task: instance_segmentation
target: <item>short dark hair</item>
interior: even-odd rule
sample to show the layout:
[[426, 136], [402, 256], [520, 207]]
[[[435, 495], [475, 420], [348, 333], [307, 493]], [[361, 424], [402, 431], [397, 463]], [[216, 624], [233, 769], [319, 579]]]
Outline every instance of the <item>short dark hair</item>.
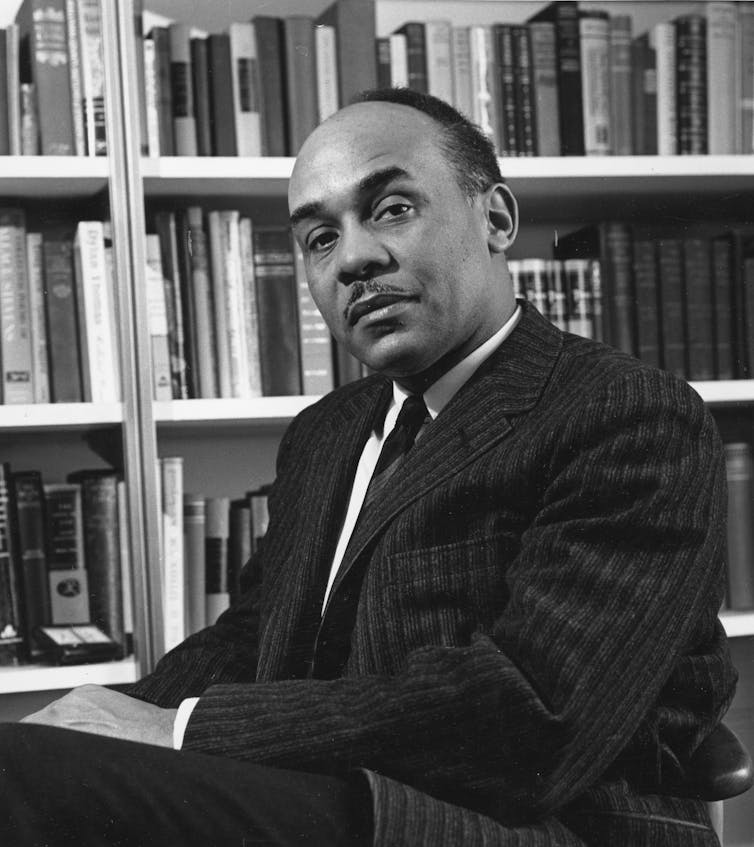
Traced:
[[439, 144], [449, 163], [456, 173], [461, 190], [470, 197], [474, 197], [496, 183], [503, 181], [493, 143], [476, 125], [451, 105], [435, 96], [418, 92], [411, 89], [395, 87], [365, 90], [354, 96], [350, 103], [369, 102], [388, 102], [407, 106], [422, 112], [439, 124], [442, 130], [439, 140]]

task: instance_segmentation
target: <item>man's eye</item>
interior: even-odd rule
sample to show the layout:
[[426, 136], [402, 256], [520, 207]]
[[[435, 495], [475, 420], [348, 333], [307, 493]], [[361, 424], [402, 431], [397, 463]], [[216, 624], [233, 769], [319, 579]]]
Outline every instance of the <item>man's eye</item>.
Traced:
[[381, 207], [377, 212], [376, 219], [389, 218], [387, 219], [399, 217], [407, 213], [411, 208], [408, 203], [400, 202], [393, 202]]
[[336, 237], [335, 233], [332, 231], [327, 231], [323, 232], [319, 232], [310, 238], [307, 243], [307, 247], [310, 251], [315, 252], [326, 249], [328, 247], [333, 243]]

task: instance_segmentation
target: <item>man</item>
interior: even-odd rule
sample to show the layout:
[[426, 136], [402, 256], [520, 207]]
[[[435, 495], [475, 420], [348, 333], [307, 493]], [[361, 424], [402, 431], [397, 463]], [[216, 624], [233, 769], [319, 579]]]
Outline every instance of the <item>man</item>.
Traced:
[[[256, 562], [265, 575], [260, 602], [249, 595], [215, 624], [172, 652], [126, 696], [87, 686], [30, 718], [20, 741], [17, 726], [3, 735], [4, 795], [19, 783], [23, 755], [39, 757], [50, 744], [68, 751], [61, 774], [90, 773], [86, 790], [44, 808], [47, 816], [75, 830], [71, 809], [128, 845], [151, 833], [154, 843], [246, 843], [422, 845], [710, 845], [715, 843], [702, 803], [684, 798], [684, 770], [696, 746], [720, 720], [736, 683], [717, 613], [722, 594], [725, 481], [718, 436], [703, 403], [684, 383], [596, 343], [562, 333], [513, 297], [505, 256], [517, 233], [517, 210], [488, 142], [446, 104], [409, 92], [377, 92], [342, 110], [318, 128], [301, 149], [290, 184], [291, 221], [304, 254], [311, 292], [335, 336], [377, 374], [330, 394], [293, 421], [281, 444], [269, 529]], [[182, 752], [61, 731], [57, 726], [182, 748]]]

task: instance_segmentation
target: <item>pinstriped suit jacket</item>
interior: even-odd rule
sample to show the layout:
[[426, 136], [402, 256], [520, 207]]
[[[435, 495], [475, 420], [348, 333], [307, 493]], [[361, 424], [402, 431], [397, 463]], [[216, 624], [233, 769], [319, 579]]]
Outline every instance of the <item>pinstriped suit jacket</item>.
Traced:
[[392, 388], [378, 375], [338, 390], [298, 416], [281, 443], [269, 529], [255, 564], [265, 570], [261, 600], [249, 595], [211, 627], [174, 650], [130, 693], [168, 707], [187, 696], [202, 695], [186, 730], [185, 749], [323, 773], [361, 772], [369, 780], [374, 804], [376, 845], [420, 845], [714, 845], [701, 803], [677, 797], [688, 757], [726, 709], [736, 682], [718, 616], [724, 577], [725, 474], [718, 434], [705, 406], [686, 384], [595, 342], [560, 332], [527, 305], [515, 331], [427, 429], [395, 476], [390, 495], [360, 523], [321, 621], [320, 610], [327, 574], [360, 452]]

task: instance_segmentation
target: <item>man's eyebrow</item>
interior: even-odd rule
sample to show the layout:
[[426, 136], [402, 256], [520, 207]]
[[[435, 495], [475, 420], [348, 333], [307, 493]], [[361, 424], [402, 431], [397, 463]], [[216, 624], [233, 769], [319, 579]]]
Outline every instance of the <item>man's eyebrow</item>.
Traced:
[[[409, 176], [408, 172], [399, 166], [390, 166], [370, 173], [357, 183], [356, 191], [360, 194], [368, 193], [397, 179]], [[290, 226], [295, 226], [303, 219], [320, 216], [324, 209], [324, 203], [319, 200], [299, 205], [290, 215]]]

